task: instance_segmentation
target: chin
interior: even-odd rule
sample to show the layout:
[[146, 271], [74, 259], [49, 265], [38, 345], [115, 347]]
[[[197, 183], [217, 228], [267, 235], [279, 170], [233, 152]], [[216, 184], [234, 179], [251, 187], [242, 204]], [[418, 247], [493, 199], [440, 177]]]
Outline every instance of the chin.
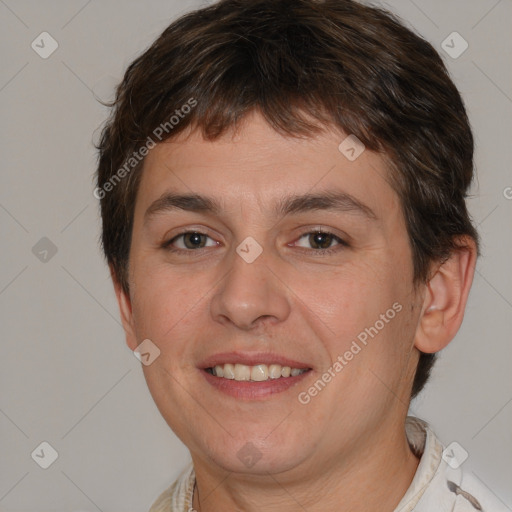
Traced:
[[244, 435], [239, 435], [232, 437], [227, 434], [218, 439], [213, 438], [205, 439], [203, 435], [199, 442], [194, 444], [201, 457], [213, 462], [225, 471], [244, 474], [259, 475], [277, 474], [291, 470], [302, 463], [307, 457], [307, 448], [303, 440], [297, 439], [293, 435], [281, 436], [276, 436], [273, 440], [269, 434], [275, 426], [270, 429], [265, 429], [265, 434], [255, 433]]

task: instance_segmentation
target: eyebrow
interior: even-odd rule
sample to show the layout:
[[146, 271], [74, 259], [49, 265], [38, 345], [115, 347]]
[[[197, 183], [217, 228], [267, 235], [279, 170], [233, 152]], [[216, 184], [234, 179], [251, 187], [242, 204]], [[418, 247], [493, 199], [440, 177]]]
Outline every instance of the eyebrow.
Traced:
[[[302, 195], [289, 195], [279, 200], [273, 207], [274, 216], [283, 216], [321, 210], [358, 214], [371, 220], [376, 220], [377, 216], [371, 208], [348, 193], [332, 191], [327, 191], [319, 193], [309, 193]], [[177, 210], [208, 213], [218, 215], [222, 212], [222, 206], [215, 198], [197, 194], [179, 194], [170, 192], [163, 195], [152, 203], [145, 212], [144, 217], [145, 223], [158, 214]]]

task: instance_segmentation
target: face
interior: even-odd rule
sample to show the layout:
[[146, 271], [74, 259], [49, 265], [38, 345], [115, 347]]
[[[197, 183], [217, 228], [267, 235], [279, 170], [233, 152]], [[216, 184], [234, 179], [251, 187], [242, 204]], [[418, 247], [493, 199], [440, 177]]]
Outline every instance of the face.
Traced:
[[147, 338], [161, 351], [159, 357], [143, 368], [149, 389], [163, 417], [191, 451], [194, 460], [235, 472], [250, 473], [323, 470], [387, 435], [388, 427], [407, 413], [406, 398], [418, 357], [413, 345], [418, 314], [412, 283], [413, 268], [405, 224], [398, 197], [386, 180], [387, 172], [383, 157], [366, 150], [352, 162], [337, 148], [346, 135], [331, 130], [310, 139], [285, 138], [276, 133], [258, 114], [251, 114], [236, 137], [229, 135], [210, 143], [194, 132], [155, 146], [146, 159], [135, 208], [129, 271], [130, 298], [125, 297], [127, 342], [132, 350]]

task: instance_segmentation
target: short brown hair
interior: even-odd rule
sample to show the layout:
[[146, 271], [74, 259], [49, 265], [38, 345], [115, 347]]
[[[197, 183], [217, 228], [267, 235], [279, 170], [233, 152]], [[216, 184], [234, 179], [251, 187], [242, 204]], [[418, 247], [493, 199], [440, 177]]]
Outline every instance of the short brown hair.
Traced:
[[[290, 136], [312, 136], [330, 124], [358, 137], [368, 149], [382, 153], [390, 163], [390, 182], [400, 198], [413, 256], [414, 284], [427, 282], [431, 264], [445, 259], [461, 246], [461, 236], [468, 235], [478, 244], [478, 236], [467, 211], [465, 199], [473, 177], [473, 138], [462, 99], [439, 55], [429, 43], [406, 27], [391, 13], [350, 0], [222, 0], [212, 6], [188, 13], [171, 24], [145, 52], [130, 64], [117, 90], [111, 113], [98, 144], [97, 190], [101, 203], [103, 249], [115, 278], [128, 294], [128, 263], [135, 202], [144, 160], [134, 161], [131, 169], [125, 165], [146, 142], [153, 141], [156, 127], [166, 126], [164, 140], [175, 136], [187, 127], [201, 129], [205, 139], [213, 140], [237, 125], [249, 112], [257, 109], [277, 132]], [[428, 378], [436, 354], [421, 353], [412, 389], [413, 397], [421, 390]], [[182, 107], [192, 99], [197, 103], [175, 124], [168, 119]]]

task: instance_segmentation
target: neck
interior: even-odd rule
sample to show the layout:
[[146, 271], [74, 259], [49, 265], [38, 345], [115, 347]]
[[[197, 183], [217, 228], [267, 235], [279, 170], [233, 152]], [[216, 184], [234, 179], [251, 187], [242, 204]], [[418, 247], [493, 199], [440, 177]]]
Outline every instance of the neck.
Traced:
[[225, 471], [219, 472], [219, 468], [203, 464], [204, 460], [192, 455], [196, 476], [196, 488], [192, 507], [199, 512], [212, 512], [220, 510], [242, 510], [246, 512], [294, 512], [298, 509], [327, 512], [332, 511], [347, 510], [354, 512], [367, 512], [377, 510], [384, 512], [393, 512], [414, 478], [419, 461], [410, 450], [405, 433], [404, 422], [401, 427], [395, 424], [380, 428], [378, 432], [371, 435], [371, 439], [361, 438], [342, 454], [336, 454], [326, 462], [325, 458], [304, 464], [309, 467], [301, 467], [286, 472], [262, 475], [237, 474]]

